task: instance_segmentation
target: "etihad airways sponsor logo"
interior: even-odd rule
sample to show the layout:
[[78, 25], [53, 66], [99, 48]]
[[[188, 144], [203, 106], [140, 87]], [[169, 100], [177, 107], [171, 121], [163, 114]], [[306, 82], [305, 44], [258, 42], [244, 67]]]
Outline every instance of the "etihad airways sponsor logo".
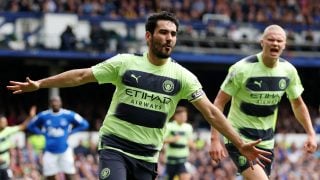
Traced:
[[153, 102], [164, 104], [167, 104], [171, 102], [172, 100], [171, 98], [163, 96], [157, 95], [158, 94], [149, 93], [142, 91], [137, 90], [128, 88], [128, 89], [125, 90], [126, 95], [133, 97], [138, 98], [141, 100], [146, 100], [152, 103]]
[[250, 97], [254, 100], [255, 100], [256, 105], [257, 104], [264, 105], [269, 105], [278, 104], [280, 102], [282, 95], [277, 93], [253, 93], [249, 95], [251, 96]]

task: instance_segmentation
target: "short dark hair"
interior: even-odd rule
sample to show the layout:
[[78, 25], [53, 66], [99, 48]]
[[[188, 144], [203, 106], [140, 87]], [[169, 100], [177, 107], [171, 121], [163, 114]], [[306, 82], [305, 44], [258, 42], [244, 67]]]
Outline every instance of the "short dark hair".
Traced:
[[168, 20], [172, 22], [176, 25], [176, 31], [178, 31], [179, 27], [179, 22], [177, 18], [176, 18], [174, 14], [166, 11], [162, 11], [162, 12], [152, 14], [152, 15], [148, 17], [147, 21], [145, 26], [146, 32], [151, 32], [149, 33], [153, 34], [159, 20]]

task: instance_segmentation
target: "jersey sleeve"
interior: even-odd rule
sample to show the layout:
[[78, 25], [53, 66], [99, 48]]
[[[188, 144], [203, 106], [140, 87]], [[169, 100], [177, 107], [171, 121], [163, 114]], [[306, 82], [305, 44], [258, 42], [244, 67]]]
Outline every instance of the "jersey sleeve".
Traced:
[[290, 76], [291, 78], [290, 77], [290, 82], [288, 88], [287, 87], [286, 92], [288, 99], [295, 99], [299, 97], [302, 93], [304, 89], [301, 83], [301, 81], [297, 71], [294, 67]]
[[119, 54], [98, 64], [91, 67], [94, 76], [100, 85], [101, 84], [106, 83], [110, 83], [114, 84], [116, 81], [118, 77], [119, 70], [123, 63], [123, 57]]
[[38, 134], [43, 134], [43, 133], [40, 128], [41, 125], [42, 127], [42, 116], [43, 116], [41, 112], [40, 114], [38, 114], [34, 117], [33, 117], [27, 127], [28, 130], [33, 133]]
[[201, 84], [195, 75], [188, 71], [183, 76], [183, 80], [185, 85], [183, 88], [183, 93], [182, 98], [185, 99], [186, 99], [191, 102], [195, 101], [199, 99], [205, 95], [204, 91], [202, 90], [202, 86]]
[[72, 119], [73, 128], [72, 129], [70, 133], [71, 134], [81, 131], [86, 130], [89, 126], [89, 124], [87, 120], [85, 119], [79, 114], [72, 111], [71, 113]]
[[231, 96], [235, 95], [238, 90], [240, 87], [241, 75], [239, 71], [236, 69], [238, 69], [236, 65], [234, 65], [230, 67], [227, 75], [220, 88], [223, 91]]

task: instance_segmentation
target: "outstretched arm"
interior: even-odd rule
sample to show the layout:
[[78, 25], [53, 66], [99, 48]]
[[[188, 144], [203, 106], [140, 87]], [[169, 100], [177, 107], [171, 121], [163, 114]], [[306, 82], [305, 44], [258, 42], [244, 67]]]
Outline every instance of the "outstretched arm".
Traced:
[[252, 142], [246, 143], [244, 143], [237, 132], [236, 132], [228, 121], [223, 114], [217, 107], [212, 104], [206, 96], [204, 96], [204, 97], [194, 102], [193, 103], [194, 106], [201, 112], [204, 117], [210, 124], [212, 126], [225, 136], [238, 148], [241, 153], [242, 154], [247, 157], [247, 159], [251, 161], [256, 159], [257, 158], [261, 159], [268, 162], [272, 162], [269, 159], [264, 156], [268, 155], [272, 155], [269, 152], [257, 149], [255, 146], [261, 142], [261, 139]]
[[41, 88], [51, 88], [56, 87], [60, 88], [67, 87], [72, 87], [81, 85], [87, 83], [91, 82], [95, 82], [97, 81], [94, 76], [92, 72], [91, 68], [86, 68], [82, 69], [79, 69], [71, 70], [52, 76], [42, 79], [35, 81], [34, 81], [27, 77], [25, 82], [10, 81], [10, 85], [6, 87], [10, 90], [13, 91], [13, 94], [18, 94], [22, 93], [35, 91]]
[[307, 140], [305, 143], [304, 147], [307, 152], [311, 153], [315, 152], [317, 148], [316, 135], [316, 134], [313, 128], [312, 123], [309, 112], [301, 96], [296, 99], [290, 100], [293, 111], [296, 118], [303, 127], [305, 130], [308, 136]]
[[30, 121], [36, 114], [36, 108], [37, 110], [36, 106], [32, 106], [30, 109], [29, 114], [27, 118], [24, 122], [19, 125], [19, 130], [22, 131], [26, 129]]

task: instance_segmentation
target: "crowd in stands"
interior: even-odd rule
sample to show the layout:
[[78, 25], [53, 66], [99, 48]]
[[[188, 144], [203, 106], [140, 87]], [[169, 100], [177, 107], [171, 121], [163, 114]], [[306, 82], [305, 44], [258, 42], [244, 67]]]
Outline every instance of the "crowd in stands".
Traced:
[[0, 4], [0, 10], [11, 12], [41, 12], [46, 13], [50, 12], [57, 13], [73, 13], [83, 15], [98, 16], [96, 15], [107, 16], [113, 18], [120, 18], [132, 19], [143, 18], [151, 12], [162, 10], [169, 10], [167, 11], [175, 12], [180, 20], [201, 20], [206, 13], [220, 14], [228, 17], [234, 22], [257, 22], [268, 23], [272, 22], [291, 23], [298, 23], [310, 25], [320, 23], [320, 6], [318, 0], [284, 0], [274, 1], [252, 0], [246, 0], [242, 1], [236, 0], [132, 0], [49, 0], [2, 0]]
[[[140, 19], [144, 20], [150, 13], [162, 10], [167, 10], [175, 13], [180, 20], [185, 23], [196, 22], [200, 22], [204, 23], [204, 27], [193, 27], [191, 24], [181, 28], [180, 36], [178, 39], [178, 45], [207, 48], [233, 48], [245, 50], [251, 50], [259, 47], [257, 36], [261, 35], [261, 31], [266, 24], [275, 23], [281, 24], [288, 31], [288, 50], [315, 51], [320, 50], [320, 33], [316, 31], [320, 25], [320, 9], [319, 0], [285, 0], [275, 1], [247, 0], [243, 1], [235, 0], [133, 0], [37, 0], [3, 0], [0, 4], [0, 11], [15, 13], [20, 12], [43, 13], [70, 13], [82, 16], [97, 17], [111, 19], [118, 19], [133, 20]], [[127, 40], [133, 37], [120, 38], [117, 32], [108, 32], [104, 31], [99, 27], [92, 25], [92, 31], [90, 48], [82, 48], [101, 52], [105, 52], [111, 40], [107, 35], [112, 33], [118, 47], [112, 49], [112, 51], [127, 51], [126, 44], [122, 44], [123, 40]], [[72, 30], [68, 29], [70, 36], [60, 37], [68, 43], [62, 43], [60, 50], [77, 50], [76, 43], [72, 34]], [[213, 14], [222, 17], [223, 24], [205, 19], [208, 14]], [[252, 24], [263, 25], [256, 27], [252, 27]]]

